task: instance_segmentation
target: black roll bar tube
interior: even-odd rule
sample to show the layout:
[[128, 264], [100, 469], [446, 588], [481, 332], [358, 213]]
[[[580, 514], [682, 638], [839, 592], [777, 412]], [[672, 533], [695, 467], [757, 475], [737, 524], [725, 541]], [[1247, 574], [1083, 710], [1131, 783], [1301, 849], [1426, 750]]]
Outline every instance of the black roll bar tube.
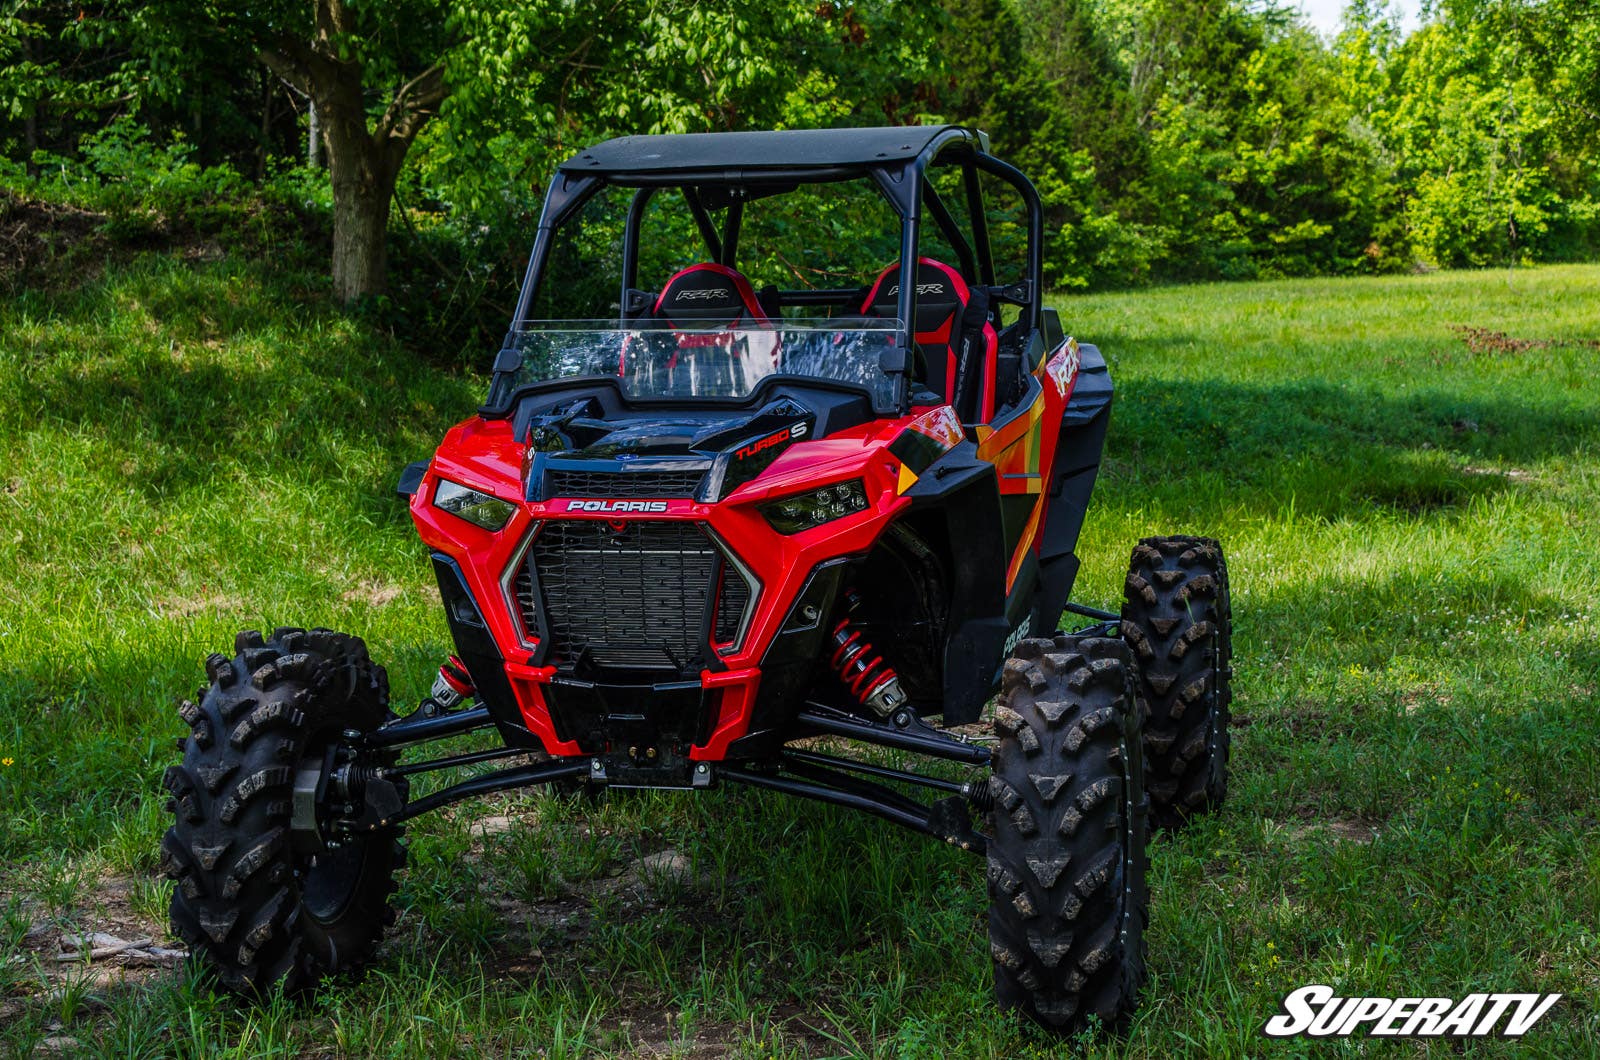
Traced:
[[962, 162], [963, 176], [969, 213], [973, 230], [981, 282], [992, 287], [996, 282], [986, 214], [978, 172], [969, 158]]
[[651, 199], [658, 189], [653, 186], [637, 189], [631, 198], [625, 225], [622, 259], [622, 292], [620, 304], [625, 308], [628, 290], [637, 286], [640, 231], [644, 213]]
[[960, 229], [955, 220], [931, 182], [923, 180], [923, 194], [924, 202], [936, 225], [950, 242], [957, 254], [963, 275], [969, 277], [978, 276], [972, 247]]
[[683, 184], [681, 189], [693, 217], [710, 254], [711, 260], [721, 262], [723, 254], [723, 246], [712, 219], [696, 188], [689, 184]]
[[1042, 203], [1037, 191], [1025, 175], [1018, 169], [992, 155], [975, 152], [971, 155], [973, 164], [1010, 184], [1023, 198], [1028, 214], [1029, 228], [1028, 251], [1028, 278], [1031, 291], [1025, 313], [1025, 331], [1038, 330], [1040, 321], [1043, 290], [1042, 281], [1043, 218]]

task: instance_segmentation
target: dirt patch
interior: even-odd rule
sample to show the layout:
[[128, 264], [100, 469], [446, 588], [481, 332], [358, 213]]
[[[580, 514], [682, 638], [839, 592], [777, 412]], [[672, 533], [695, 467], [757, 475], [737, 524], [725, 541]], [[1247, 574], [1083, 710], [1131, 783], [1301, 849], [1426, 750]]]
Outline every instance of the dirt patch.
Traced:
[[1336, 842], [1345, 842], [1361, 845], [1368, 845], [1381, 833], [1378, 823], [1355, 818], [1333, 817], [1303, 822], [1284, 824], [1281, 829], [1290, 842], [1298, 844], [1321, 839]]
[[393, 602], [404, 595], [404, 590], [398, 586], [385, 584], [367, 578], [340, 595], [346, 602], [363, 604], [372, 607], [381, 607]]
[[[600, 1037], [608, 1048], [625, 1050], [626, 1055], [637, 1057], [711, 1058], [729, 1056], [749, 1034], [750, 1027], [691, 1018], [686, 1021], [681, 1012], [649, 1004], [624, 1005], [600, 1022]], [[813, 1055], [837, 1050], [837, 1043], [825, 1036], [833, 1028], [829, 1022], [788, 1005], [778, 1007], [772, 1014], [772, 1024], [781, 1029], [788, 1045], [799, 1046], [802, 1055]]]
[[100, 235], [106, 220], [105, 215], [68, 205], [22, 198], [6, 192], [0, 192], [0, 291], [11, 291], [36, 286], [36, 281], [60, 264], [94, 256], [90, 252], [96, 244], [104, 242]]
[[8, 1019], [30, 1006], [53, 1004], [69, 988], [89, 987], [92, 992], [145, 983], [165, 975], [188, 956], [181, 943], [173, 941], [164, 922], [153, 920], [138, 910], [133, 896], [143, 882], [127, 875], [107, 874], [78, 888], [72, 908], [48, 916], [35, 899], [23, 897], [23, 914], [36, 917], [9, 961], [23, 970], [11, 987], [15, 995], [0, 1002], [0, 1020]]
[[219, 614], [243, 614], [246, 608], [245, 602], [234, 596], [223, 594], [212, 594], [178, 598], [169, 598], [158, 602], [157, 608], [163, 617], [188, 618], [207, 612]]
[[1473, 355], [1494, 355], [1517, 354], [1537, 350], [1566, 347], [1571, 348], [1591, 348], [1600, 349], [1600, 340], [1560, 339], [1529, 339], [1513, 338], [1505, 333], [1486, 328], [1469, 325], [1451, 325], [1449, 330], [1454, 331]]

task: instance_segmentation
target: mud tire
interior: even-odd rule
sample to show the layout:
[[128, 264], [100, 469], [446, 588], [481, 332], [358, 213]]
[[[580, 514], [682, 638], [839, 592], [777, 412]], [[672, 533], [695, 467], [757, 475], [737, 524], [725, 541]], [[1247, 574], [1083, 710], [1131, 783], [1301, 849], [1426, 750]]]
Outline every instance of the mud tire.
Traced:
[[1231, 603], [1225, 558], [1218, 542], [1205, 537], [1170, 536], [1146, 538], [1134, 549], [1124, 591], [1120, 630], [1139, 663], [1140, 691], [1150, 711], [1144, 730], [1146, 785], [1152, 804], [1152, 821], [1158, 828], [1173, 829], [1221, 805], [1226, 796], [1230, 737], [1232, 657]]
[[188, 728], [181, 764], [169, 767], [164, 780], [174, 821], [161, 842], [161, 868], [174, 883], [170, 909], [173, 930], [189, 945], [193, 961], [210, 969], [228, 990], [257, 997], [280, 985], [290, 995], [314, 986], [323, 976], [355, 971], [369, 960], [394, 913], [387, 903], [405, 856], [396, 827], [313, 857], [295, 850], [290, 831], [294, 772], [302, 761], [317, 758], [347, 730], [371, 731], [389, 719], [387, 673], [370, 659], [362, 640], [327, 630], [279, 628], [268, 639], [253, 630], [238, 634], [232, 658], [216, 653], [205, 661], [210, 684], [178, 709]]
[[1002, 701], [994, 717], [998, 740], [990, 786], [995, 800], [988, 854], [989, 931], [997, 1002], [1053, 1032], [1070, 1035], [1094, 1016], [1106, 1027], [1121, 1027], [1132, 1012], [1145, 978], [1147, 800], [1142, 789], [1141, 714], [1132, 655], [1120, 639], [1059, 635], [1021, 641], [1003, 669]]

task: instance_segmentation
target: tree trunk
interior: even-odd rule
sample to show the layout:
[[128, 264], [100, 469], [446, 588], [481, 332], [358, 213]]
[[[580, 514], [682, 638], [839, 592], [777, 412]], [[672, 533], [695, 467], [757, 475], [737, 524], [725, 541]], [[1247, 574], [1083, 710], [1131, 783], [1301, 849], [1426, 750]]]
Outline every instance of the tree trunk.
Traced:
[[320, 84], [313, 98], [324, 140], [334, 203], [332, 277], [335, 296], [346, 302], [383, 292], [386, 278], [386, 229], [396, 177], [410, 143], [374, 135], [368, 126], [359, 67], [342, 66], [331, 83]]
[[386, 229], [396, 178], [417, 132], [433, 117], [447, 93], [442, 65], [436, 64], [395, 88], [384, 114], [369, 125], [362, 65], [325, 47], [337, 34], [350, 32], [354, 23], [342, 0], [315, 0], [317, 36], [311, 43], [288, 37], [257, 53], [262, 62], [311, 100], [311, 142], [308, 158], [314, 165], [318, 146], [324, 147], [334, 201], [332, 276], [335, 297], [346, 302], [383, 292], [386, 279]]
[[308, 99], [308, 116], [309, 128], [307, 140], [307, 167], [313, 169], [320, 169], [322, 165], [322, 132], [316, 104], [314, 99]]
[[332, 276], [335, 296], [345, 302], [382, 293], [386, 282], [386, 230], [394, 186], [393, 176], [369, 181], [340, 181], [338, 154], [332, 154], [334, 210]]

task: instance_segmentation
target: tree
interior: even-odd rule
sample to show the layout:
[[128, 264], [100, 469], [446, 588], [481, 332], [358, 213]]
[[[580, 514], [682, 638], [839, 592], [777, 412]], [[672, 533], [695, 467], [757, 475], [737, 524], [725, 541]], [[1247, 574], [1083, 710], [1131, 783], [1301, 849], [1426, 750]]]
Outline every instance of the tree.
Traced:
[[[250, 5], [250, 13], [240, 13], [239, 31], [250, 39], [261, 62], [311, 100], [325, 142], [334, 204], [332, 277], [335, 295], [345, 301], [381, 292], [386, 280], [387, 224], [398, 175], [416, 136], [439, 109], [448, 92], [443, 65], [445, 22], [443, 11], [431, 2], [384, 6], [382, 13], [366, 4], [341, 0], [314, 0], [308, 27], [301, 5]], [[368, 109], [369, 94], [383, 100], [381, 108]]]

